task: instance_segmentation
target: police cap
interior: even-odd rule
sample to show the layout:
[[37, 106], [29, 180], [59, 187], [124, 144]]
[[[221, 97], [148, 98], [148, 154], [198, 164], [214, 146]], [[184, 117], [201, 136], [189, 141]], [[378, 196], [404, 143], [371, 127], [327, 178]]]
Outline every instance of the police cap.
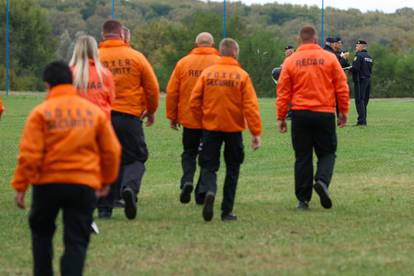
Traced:
[[327, 37], [326, 40], [327, 43], [334, 43], [335, 41], [336, 40], [332, 37]]
[[367, 45], [367, 42], [363, 40], [358, 40], [356, 44], [360, 44]]
[[335, 37], [334, 40], [335, 43], [342, 42], [342, 41], [341, 37]]
[[289, 45], [285, 47], [285, 50], [293, 49], [295, 48], [291, 45]]

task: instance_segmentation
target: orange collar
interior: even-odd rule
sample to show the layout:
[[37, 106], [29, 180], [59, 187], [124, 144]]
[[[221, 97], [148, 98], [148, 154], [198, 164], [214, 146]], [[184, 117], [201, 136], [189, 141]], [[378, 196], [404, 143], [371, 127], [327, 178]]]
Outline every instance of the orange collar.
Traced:
[[59, 85], [55, 86], [48, 91], [48, 99], [64, 95], [76, 95], [77, 93], [75, 87], [71, 84], [61, 84], [63, 85]]
[[190, 53], [190, 54], [203, 55], [209, 55], [214, 54], [219, 55], [219, 54], [218, 50], [212, 47], [196, 47], [198, 48], [194, 48]]
[[299, 47], [297, 50], [298, 51], [308, 50], [323, 49], [317, 44], [311, 43], [313, 44], [304, 44], [300, 46]]
[[222, 56], [220, 60], [216, 63], [222, 65], [233, 65], [241, 67], [238, 61], [232, 57], [226, 56]]
[[102, 48], [118, 47], [127, 46], [128, 48], [128, 44], [126, 44], [123, 40], [119, 39], [109, 39], [100, 43], [99, 46]]

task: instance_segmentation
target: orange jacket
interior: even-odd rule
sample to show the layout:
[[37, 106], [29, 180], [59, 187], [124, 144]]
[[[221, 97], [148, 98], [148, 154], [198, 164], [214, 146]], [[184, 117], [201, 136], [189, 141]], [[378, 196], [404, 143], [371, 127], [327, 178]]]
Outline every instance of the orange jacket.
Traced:
[[246, 127], [246, 120], [249, 129], [253, 136], [257, 136], [261, 134], [262, 128], [258, 102], [255, 90], [248, 73], [244, 71], [236, 60], [230, 57], [222, 57], [217, 64], [206, 68], [202, 73], [195, 87], [192, 92], [190, 100], [190, 107], [196, 120], [202, 121], [202, 128], [211, 131], [236, 132], [243, 131]]
[[337, 97], [340, 113], [348, 113], [349, 109], [349, 89], [346, 76], [335, 55], [324, 50], [316, 44], [304, 44], [284, 62], [277, 86], [277, 97], [276, 101], [277, 119], [282, 120], [285, 118], [289, 108], [288, 105], [292, 101], [292, 110], [308, 110], [316, 112], [324, 112], [335, 113], [336, 99]]
[[216, 63], [220, 59], [218, 51], [214, 48], [196, 48], [192, 50], [190, 54], [180, 60], [177, 64], [171, 76], [167, 87], [166, 102], [166, 108], [167, 118], [180, 124], [187, 128], [197, 129], [201, 129], [201, 122], [198, 121], [193, 117], [189, 107], [189, 101], [191, 94], [191, 92], [203, 70], [208, 67]]
[[[80, 96], [86, 99], [100, 107], [104, 111], [108, 118], [110, 118], [111, 109], [112, 104], [115, 98], [115, 88], [113, 78], [111, 72], [105, 68], [102, 68], [102, 78], [103, 84], [100, 80], [93, 60], [89, 60], [89, 77], [87, 90], [78, 87], [77, 91]], [[76, 67], [72, 67], [72, 72], [75, 78]]]
[[133, 49], [121, 40], [107, 40], [100, 43], [100, 48], [99, 53], [102, 64], [112, 72], [115, 84], [115, 89], [116, 97], [111, 109], [116, 111], [130, 114], [139, 117], [146, 111], [153, 114], [157, 109], [159, 101], [159, 87], [158, 82], [152, 67], [145, 57], [139, 52]]
[[26, 191], [29, 184], [40, 185], [55, 183], [68, 183], [85, 185], [97, 190], [115, 181], [118, 175], [120, 159], [120, 146], [110, 122], [100, 108], [77, 95], [76, 89], [71, 85], [59, 85], [50, 90], [47, 100], [35, 108], [28, 117], [20, 143], [20, 150], [17, 167], [11, 185], [18, 191]]

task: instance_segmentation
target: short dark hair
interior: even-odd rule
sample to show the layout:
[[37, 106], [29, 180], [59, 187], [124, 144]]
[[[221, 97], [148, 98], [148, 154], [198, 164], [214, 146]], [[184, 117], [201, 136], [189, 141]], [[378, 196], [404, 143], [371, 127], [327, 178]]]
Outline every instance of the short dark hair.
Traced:
[[50, 89], [51, 88], [58, 85], [63, 84], [72, 84], [73, 80], [72, 75], [72, 73], [69, 67], [65, 62], [61, 61], [56, 61], [46, 65], [46, 66], [43, 73], [43, 81], [49, 84]]
[[308, 43], [313, 42], [316, 38], [316, 31], [314, 27], [310, 26], [306, 26], [302, 28], [300, 32], [300, 38], [302, 42]]
[[108, 20], [104, 23], [102, 28], [103, 34], [117, 33], [121, 34], [122, 32], [122, 25], [119, 21], [110, 19], [112, 20]]

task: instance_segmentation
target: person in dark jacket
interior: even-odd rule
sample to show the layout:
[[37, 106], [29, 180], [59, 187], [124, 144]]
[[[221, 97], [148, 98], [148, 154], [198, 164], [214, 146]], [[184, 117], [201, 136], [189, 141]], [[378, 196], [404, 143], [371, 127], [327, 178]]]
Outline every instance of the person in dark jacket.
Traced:
[[356, 126], [367, 126], [367, 107], [369, 100], [371, 88], [371, 77], [372, 71], [373, 61], [372, 57], [368, 54], [367, 47], [367, 42], [363, 40], [358, 40], [356, 44], [356, 50], [357, 52], [352, 64], [351, 70], [354, 84], [355, 98], [355, 102], [358, 115]]

